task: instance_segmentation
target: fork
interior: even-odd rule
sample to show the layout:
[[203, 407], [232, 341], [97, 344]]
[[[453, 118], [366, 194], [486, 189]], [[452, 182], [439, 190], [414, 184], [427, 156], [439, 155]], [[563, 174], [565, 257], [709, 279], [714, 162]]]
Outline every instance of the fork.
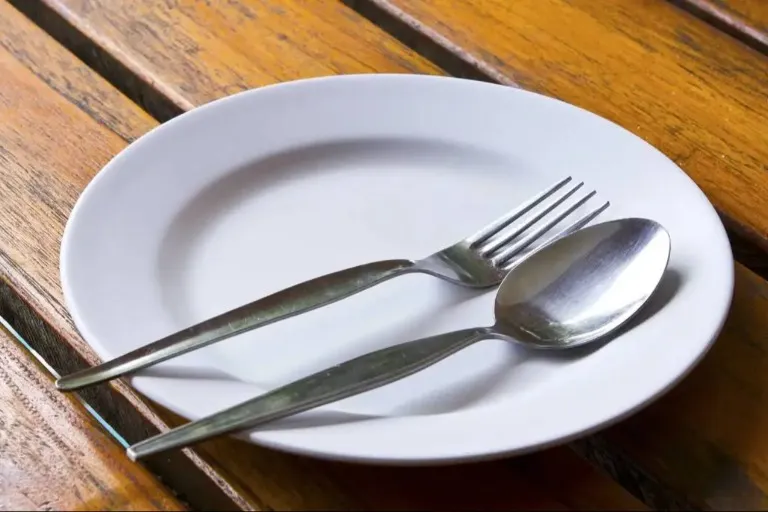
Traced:
[[[597, 193], [592, 191], [573, 203], [567, 209], [538, 225], [546, 217], [583, 186], [582, 182], [570, 188], [539, 211], [508, 232], [502, 232], [515, 221], [539, 205], [573, 179], [569, 177], [561, 180], [467, 238], [420, 260], [396, 259], [373, 262], [327, 274], [292, 286], [189, 327], [99, 365], [59, 378], [55, 385], [61, 391], [72, 391], [122, 376], [242, 333], [313, 310], [351, 296], [395, 277], [413, 273], [424, 273], [457, 285], [479, 289], [497, 286], [515, 263], [514, 257], [579, 208]], [[609, 206], [605, 203], [568, 229], [569, 232], [580, 227]]]

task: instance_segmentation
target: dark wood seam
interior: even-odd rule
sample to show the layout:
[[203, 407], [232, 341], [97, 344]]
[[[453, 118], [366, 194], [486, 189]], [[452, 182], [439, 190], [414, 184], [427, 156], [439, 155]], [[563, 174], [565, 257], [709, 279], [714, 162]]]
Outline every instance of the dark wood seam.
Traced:
[[126, 96], [160, 122], [166, 121], [182, 113], [183, 109], [168, 98], [157, 91], [151, 84], [135, 73], [103, 48], [96, 44], [52, 8], [40, 0], [8, 0], [8, 2], [46, 32], [88, 66], [95, 71]]
[[[248, 503], [239, 503], [213, 480], [214, 469], [200, 467], [183, 450], [148, 459], [145, 463], [147, 469], [176, 494], [177, 498], [197, 510], [239, 510], [252, 508]], [[62, 375], [90, 366], [76, 350], [72, 347], [21, 298], [3, 276], [0, 280], [0, 314], [8, 323], [53, 370]], [[159, 433], [158, 428], [140, 414], [125, 397], [108, 385], [85, 389], [79, 395], [89, 405], [121, 436], [130, 444]]]
[[605, 472], [631, 494], [654, 510], [682, 510], [686, 511], [703, 510], [702, 506], [697, 506], [678, 491], [670, 489], [667, 485], [659, 481], [639, 466], [621, 450], [607, 442], [602, 435], [598, 433], [569, 443], [568, 446], [584, 459]]
[[710, 0], [667, 0], [673, 5], [695, 16], [732, 37], [742, 43], [768, 56], [768, 34], [763, 30], [750, 24], [749, 20], [742, 19], [725, 11]]

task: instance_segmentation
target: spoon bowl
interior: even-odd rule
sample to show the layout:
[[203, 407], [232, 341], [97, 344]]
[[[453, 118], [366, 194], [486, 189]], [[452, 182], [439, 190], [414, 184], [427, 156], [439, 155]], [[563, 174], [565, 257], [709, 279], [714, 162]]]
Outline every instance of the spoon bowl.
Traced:
[[647, 301], [659, 284], [667, 266], [671, 249], [671, 241], [668, 232], [658, 223], [647, 219], [631, 218], [601, 223], [579, 231], [549, 244], [516, 266], [504, 279], [497, 294], [495, 305], [496, 324], [490, 330], [499, 337], [541, 349], [559, 349], [576, 347], [600, 339], [619, 328], [635, 315]]
[[169, 449], [187, 446], [214, 436], [259, 425], [318, 407], [400, 380], [428, 367], [473, 344], [486, 339], [503, 339], [537, 349], [568, 349], [596, 341], [615, 331], [641, 309], [657, 287], [667, 266], [671, 247], [669, 235], [661, 225], [651, 220], [632, 218], [597, 224], [558, 238], [533, 253], [512, 269], [502, 282], [495, 303], [496, 323], [490, 327], [476, 327], [411, 341], [369, 353], [286, 385], [203, 419], [189, 423], [136, 444], [128, 449], [128, 456], [134, 460]]

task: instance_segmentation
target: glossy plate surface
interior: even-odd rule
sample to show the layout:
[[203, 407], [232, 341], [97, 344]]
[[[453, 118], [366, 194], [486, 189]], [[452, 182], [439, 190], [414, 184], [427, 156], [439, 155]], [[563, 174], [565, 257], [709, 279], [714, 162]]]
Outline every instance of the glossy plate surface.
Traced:
[[[669, 269], [657, 294], [628, 331], [598, 350], [573, 354], [533, 353], [501, 342], [485, 341], [401, 382], [241, 435], [255, 443], [319, 457], [393, 464], [429, 464], [481, 459], [524, 452], [582, 435], [626, 416], [668, 390], [703, 357], [721, 328], [730, 303], [733, 284], [732, 256], [723, 227], [706, 197], [674, 163], [644, 141], [604, 119], [560, 101], [508, 87], [450, 78], [400, 75], [363, 75], [313, 79], [265, 87], [219, 100], [181, 116], [148, 133], [113, 159], [86, 188], [69, 219], [62, 244], [61, 275], [66, 302], [81, 334], [103, 359], [109, 359], [195, 322], [319, 274], [378, 259], [423, 257], [465, 236], [558, 179], [570, 175], [613, 204], [598, 221], [631, 216], [655, 219], [669, 231], [673, 243]], [[492, 323], [495, 289], [479, 294], [423, 275], [405, 276], [326, 308], [246, 334], [146, 370], [131, 380], [136, 389], [179, 414], [195, 420], [273, 387], [376, 348], [439, 332]]]

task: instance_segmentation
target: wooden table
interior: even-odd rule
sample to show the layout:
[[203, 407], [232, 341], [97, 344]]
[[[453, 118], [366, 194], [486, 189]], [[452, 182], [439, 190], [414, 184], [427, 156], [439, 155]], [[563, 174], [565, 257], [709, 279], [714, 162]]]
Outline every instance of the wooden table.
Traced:
[[[0, 0], [0, 315], [19, 336], [0, 330], [0, 509], [438, 509], [637, 509], [654, 508], [765, 509], [768, 505], [768, 347], [768, 16], [766, 0], [395, 0], [167, 0]], [[158, 123], [204, 103], [241, 90], [287, 80], [332, 74], [378, 72], [449, 74], [531, 89], [582, 106], [622, 125], [658, 147], [690, 175], [717, 208], [730, 234], [736, 260], [736, 290], [729, 319], [714, 349], [682, 384], [650, 407], [614, 427], [570, 445], [511, 460], [435, 469], [376, 468], [323, 462], [273, 452], [226, 438], [133, 465], [123, 455], [121, 443], [137, 441], [183, 421], [118, 382], [82, 392], [82, 400], [53, 391], [51, 372], [64, 374], [98, 361], [78, 335], [64, 307], [58, 276], [58, 250], [64, 224], [76, 198], [91, 178], [112, 156]]]

